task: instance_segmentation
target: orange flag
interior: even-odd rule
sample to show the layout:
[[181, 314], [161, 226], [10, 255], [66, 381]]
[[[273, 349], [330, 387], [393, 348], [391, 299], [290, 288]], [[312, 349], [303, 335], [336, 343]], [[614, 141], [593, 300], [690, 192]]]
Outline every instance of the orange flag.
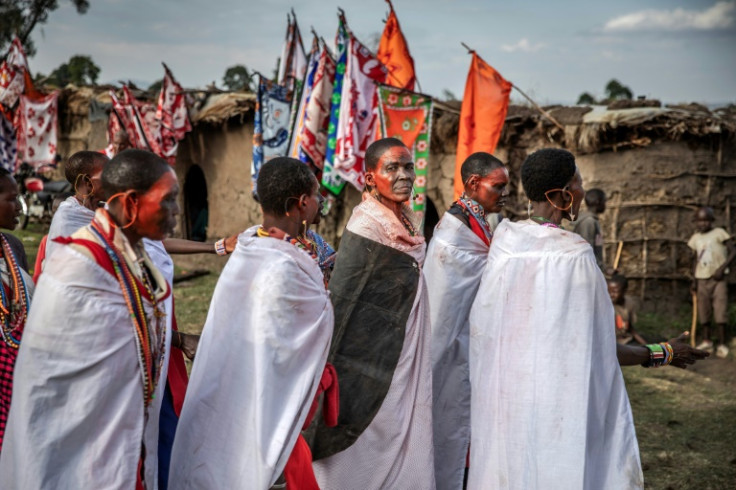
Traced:
[[463, 182], [461, 176], [461, 167], [466, 158], [473, 153], [481, 151], [491, 153], [495, 150], [506, 117], [512, 84], [506, 80], [494, 69], [473, 52], [471, 65], [468, 75], [462, 104], [459, 124], [454, 185], [455, 196], [456, 200], [463, 191]]
[[391, 2], [387, 0], [391, 9], [379, 45], [377, 54], [377, 58], [388, 70], [386, 81], [388, 85], [413, 91], [416, 80], [414, 68], [414, 62], [409, 52], [408, 45], [400, 29], [398, 19], [393, 9]]

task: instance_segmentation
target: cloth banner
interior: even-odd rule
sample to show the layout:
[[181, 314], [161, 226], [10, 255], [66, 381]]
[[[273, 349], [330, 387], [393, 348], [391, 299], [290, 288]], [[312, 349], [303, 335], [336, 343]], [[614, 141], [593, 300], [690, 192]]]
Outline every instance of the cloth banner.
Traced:
[[20, 96], [24, 92], [25, 84], [25, 80], [24, 76], [28, 69], [27, 60], [21, 43], [18, 37], [14, 36], [9, 50], [5, 59], [0, 65], [0, 103], [11, 109], [14, 107]]
[[473, 153], [481, 151], [489, 153], [494, 153], [507, 113], [512, 84], [504, 79], [497, 71], [473, 52], [471, 64], [466, 83], [462, 104], [459, 124], [454, 183], [454, 196], [456, 200], [464, 190], [460, 171], [465, 159]]
[[158, 101], [155, 117], [159, 122], [160, 128], [160, 144], [161, 156], [167, 159], [171, 165], [175, 162], [178, 144], [192, 128], [187, 108], [186, 97], [180, 84], [176, 81], [168, 67], [164, 64], [165, 73]]
[[286, 155], [288, 150], [289, 124], [289, 118], [291, 99], [291, 95], [286, 87], [277, 84], [260, 76], [254, 117], [253, 156], [251, 171], [254, 193], [256, 189], [256, 185], [258, 174], [262, 165], [272, 158]]
[[392, 6], [389, 1], [391, 8], [378, 48], [377, 58], [388, 70], [386, 81], [388, 85], [413, 91], [415, 87], [416, 80], [414, 66], [414, 61], [409, 51], [407, 42], [401, 31], [398, 19]]
[[[118, 118], [121, 128], [128, 134], [130, 141], [134, 148], [146, 150], [162, 156], [160, 140], [160, 125], [156, 117], [156, 107], [152, 104], [139, 101], [132, 95], [127, 86], [123, 86], [123, 97], [121, 101], [111, 89], [110, 93], [114, 112]], [[114, 137], [114, 133], [109, 133], [108, 138], [111, 143]], [[115, 124], [108, 124], [108, 130], [114, 130]]]
[[54, 164], [57, 152], [58, 90], [38, 100], [33, 100], [21, 94], [15, 121], [18, 141], [18, 157], [20, 161], [28, 163], [35, 167], [45, 164]]
[[304, 49], [301, 36], [296, 19], [296, 15], [292, 11], [291, 15], [287, 14], [287, 32], [280, 60], [277, 78], [278, 84], [286, 87], [292, 91], [296, 86], [296, 82], [303, 80], [307, 67], [307, 58]]
[[288, 156], [309, 163], [301, 157], [301, 142], [303, 137], [305, 118], [306, 120], [306, 107], [312, 91], [320, 54], [318, 40], [315, 36], [307, 65], [308, 67], [304, 81], [297, 87], [299, 96], [294, 95], [293, 100], [293, 108], [290, 125], [291, 131], [289, 141], [289, 147]]
[[1, 166], [12, 173], [15, 171], [16, 167], [18, 151], [15, 129], [10, 121], [6, 119], [4, 115], [0, 113], [0, 166]]
[[375, 138], [375, 127], [378, 117], [377, 110], [378, 102], [377, 83], [384, 83], [386, 70], [369, 50], [351, 35], [348, 44], [348, 53], [345, 76], [343, 83], [339, 120], [337, 130], [334, 161], [334, 169], [342, 180], [350, 183], [359, 190], [363, 190], [365, 176], [363, 162], [366, 149]]
[[327, 46], [323, 46], [313, 80], [313, 84], [310, 95], [307, 101], [304, 113], [304, 121], [301, 134], [300, 147], [301, 151], [300, 159], [306, 159], [317, 168], [321, 170], [324, 164], [327, 141], [327, 134], [330, 115], [330, 101], [333, 94], [333, 84], [335, 79], [336, 63], [329, 52]]
[[394, 137], [400, 139], [412, 152], [415, 165], [416, 179], [414, 185], [414, 192], [415, 198], [412, 202], [412, 210], [423, 219], [426, 206], [426, 190], [433, 106], [432, 97], [421, 94], [413, 93], [383, 85], [379, 89], [380, 137]]
[[336, 69], [331, 99], [330, 113], [328, 125], [327, 142], [323, 168], [322, 185], [331, 192], [336, 195], [340, 193], [345, 184], [334, 169], [334, 160], [337, 136], [337, 129], [340, 118], [340, 112], [343, 84], [346, 70], [348, 42], [350, 34], [344, 14], [340, 13], [338, 29], [335, 42], [337, 51]]

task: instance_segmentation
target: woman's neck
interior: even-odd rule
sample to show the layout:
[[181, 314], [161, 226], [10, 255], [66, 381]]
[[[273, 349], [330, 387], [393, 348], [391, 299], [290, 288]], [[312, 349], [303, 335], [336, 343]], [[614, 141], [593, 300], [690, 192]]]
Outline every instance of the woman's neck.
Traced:
[[532, 202], [532, 209], [531, 218], [540, 218], [545, 221], [553, 223], [556, 225], [560, 225], [563, 217], [563, 211], [555, 208], [547, 202]]
[[300, 222], [292, 216], [277, 216], [266, 214], [264, 215], [262, 226], [265, 230], [272, 228], [278, 228], [289, 236], [296, 237], [300, 234]]
[[401, 219], [403, 211], [403, 203], [390, 200], [382, 196], [378, 195], [377, 196], [372, 194], [375, 199], [380, 203], [387, 208], [399, 219]]

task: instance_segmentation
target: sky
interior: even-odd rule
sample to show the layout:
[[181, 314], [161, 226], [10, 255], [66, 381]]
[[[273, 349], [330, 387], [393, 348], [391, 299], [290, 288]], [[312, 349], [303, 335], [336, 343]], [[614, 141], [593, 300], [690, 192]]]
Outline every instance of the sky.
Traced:
[[[736, 0], [623, 0], [601, 2], [597, 0], [455, 0], [393, 0], [393, 4], [414, 60], [421, 91], [442, 98], [446, 89], [461, 98], [471, 58], [460, 43], [465, 42], [501, 74], [541, 104], [574, 103], [583, 91], [603, 97], [605, 84], [614, 77], [632, 89], [634, 95], [660, 99], [665, 103], [698, 102], [713, 105], [736, 102]], [[68, 0], [60, 0], [60, 8], [50, 14], [48, 22], [32, 33], [38, 52], [29, 62], [32, 72], [47, 73], [76, 54], [89, 55], [101, 69], [98, 83], [130, 79], [145, 86], [163, 76], [162, 61], [168, 65], [181, 84], [188, 88], [202, 87], [215, 81], [220, 87], [226, 67], [238, 64], [271, 75], [284, 42], [288, 10], [295, 10], [305, 46], [311, 43], [311, 26], [332, 46], [337, 26], [337, 7], [341, 7], [355, 36], [369, 47], [376, 47], [389, 6], [382, 0], [93, 0], [86, 15], [78, 15]], [[522, 99], [512, 91], [512, 101]]]

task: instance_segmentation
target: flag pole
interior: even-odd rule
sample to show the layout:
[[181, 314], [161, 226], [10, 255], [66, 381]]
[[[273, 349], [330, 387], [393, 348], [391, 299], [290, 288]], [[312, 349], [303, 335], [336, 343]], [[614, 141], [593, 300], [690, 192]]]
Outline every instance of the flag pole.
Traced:
[[[512, 88], [516, 89], [527, 101], [545, 117], [549, 120], [556, 126], [560, 129], [564, 131], [564, 126], [540, 106], [517, 86], [512, 83]], [[470, 54], [476, 53], [476, 51], [472, 49], [467, 45], [463, 42], [460, 44], [467, 49]]]

